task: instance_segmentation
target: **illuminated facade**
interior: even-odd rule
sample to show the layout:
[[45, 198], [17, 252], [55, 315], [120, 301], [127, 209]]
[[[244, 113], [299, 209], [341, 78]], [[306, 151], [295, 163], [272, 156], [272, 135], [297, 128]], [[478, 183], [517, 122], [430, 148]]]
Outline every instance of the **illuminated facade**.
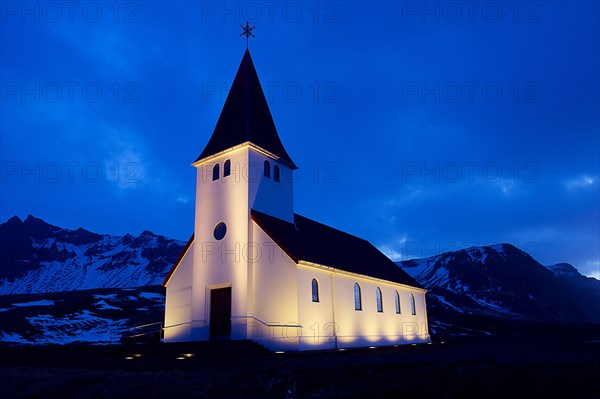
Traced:
[[296, 214], [293, 207], [293, 171], [297, 168], [281, 143], [250, 55], [246, 50], [214, 131], [206, 147], [193, 164], [197, 169], [195, 223], [194, 234], [164, 282], [166, 289], [165, 342], [177, 342], [216, 339], [252, 339], [273, 350], [327, 349], [429, 342], [425, 296], [426, 291], [376, 248], [366, 241]]

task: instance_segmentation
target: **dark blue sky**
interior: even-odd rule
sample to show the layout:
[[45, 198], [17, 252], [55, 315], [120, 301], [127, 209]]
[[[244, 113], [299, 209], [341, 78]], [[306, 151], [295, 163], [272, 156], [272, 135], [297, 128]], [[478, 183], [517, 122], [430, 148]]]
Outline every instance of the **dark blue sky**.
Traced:
[[0, 220], [32, 214], [57, 225], [114, 234], [138, 234], [145, 229], [184, 241], [192, 233], [195, 171], [190, 165], [203, 149], [213, 129], [244, 50], [239, 25], [248, 20], [257, 27], [249, 45], [283, 143], [300, 170], [295, 185], [295, 212], [368, 239], [396, 260], [430, 255], [467, 246], [509, 241], [546, 264], [568, 261], [588, 275], [599, 275], [600, 82], [599, 7], [598, 2], [230, 2], [80, 2], [71, 7], [61, 2], [7, 2], [1, 2], [1, 163]]

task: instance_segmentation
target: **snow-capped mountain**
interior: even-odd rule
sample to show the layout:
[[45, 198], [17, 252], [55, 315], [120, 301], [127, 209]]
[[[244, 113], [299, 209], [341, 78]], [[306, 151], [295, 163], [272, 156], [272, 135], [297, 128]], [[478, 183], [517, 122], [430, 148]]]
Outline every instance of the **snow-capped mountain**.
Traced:
[[398, 262], [409, 274], [430, 291], [428, 295], [428, 306], [435, 313], [452, 312], [467, 315], [491, 315], [506, 318], [532, 320], [548, 322], [600, 322], [600, 281], [583, 276], [571, 265], [561, 264], [545, 267], [526, 253], [509, 244], [499, 244], [491, 246], [475, 247], [446, 253], [423, 259]]
[[130, 235], [118, 236], [96, 234], [83, 229], [70, 230], [51, 225], [30, 215], [23, 221], [16, 216], [0, 225], [0, 295], [42, 293], [102, 288], [125, 288], [160, 284], [183, 248], [184, 243], [145, 231], [136, 237]]

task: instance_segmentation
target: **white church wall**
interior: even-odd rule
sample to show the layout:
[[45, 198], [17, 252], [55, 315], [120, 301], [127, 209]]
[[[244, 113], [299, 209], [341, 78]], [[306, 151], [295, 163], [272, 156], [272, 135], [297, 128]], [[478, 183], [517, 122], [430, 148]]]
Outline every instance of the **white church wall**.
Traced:
[[[248, 150], [246, 146], [225, 153], [197, 166], [197, 187], [195, 230], [195, 242], [196, 248], [194, 261], [193, 320], [204, 320], [205, 327], [197, 327], [193, 335], [197, 339], [207, 339], [207, 332], [210, 319], [210, 290], [227, 286], [232, 286], [231, 311], [232, 316], [246, 314], [247, 278], [247, 258], [244, 252], [247, 250], [249, 213], [248, 208], [248, 187], [247, 180]], [[215, 225], [223, 221], [228, 228], [223, 240], [216, 240], [214, 236]], [[245, 339], [245, 330], [232, 329], [232, 339]], [[219, 179], [212, 181], [212, 173], [215, 163], [220, 165]], [[231, 174], [223, 177], [225, 160], [231, 161]], [[235, 335], [240, 331], [244, 331], [241, 336]]]
[[[425, 308], [425, 291], [416, 288], [318, 267], [301, 262], [298, 266], [298, 292], [299, 324], [303, 325], [299, 349], [304, 350], [359, 347], [429, 342], [427, 319]], [[354, 295], [354, 283], [360, 284], [362, 310], [355, 310]], [[318, 279], [319, 303], [312, 302], [312, 278]], [[381, 288], [383, 312], [377, 312], [376, 290]], [[415, 296], [416, 315], [411, 314], [410, 299], [411, 294]], [[400, 297], [400, 314], [396, 314], [395, 298], [397, 290]]]
[[[334, 332], [335, 327], [333, 311], [333, 301], [335, 300], [332, 294], [332, 272], [300, 265], [297, 268], [298, 277], [297, 281], [298, 289], [298, 304], [299, 324], [303, 326], [301, 335], [299, 348], [300, 350], [323, 349], [331, 349], [336, 347]], [[316, 279], [318, 286], [318, 302], [313, 302], [312, 289], [312, 279]]]
[[[249, 189], [249, 201], [252, 209], [262, 212], [293, 223], [293, 172], [290, 168], [251, 148], [249, 155], [250, 169], [254, 177], [258, 173], [258, 178], [251, 179]], [[264, 178], [264, 161], [269, 161], [270, 167], [270, 178]], [[280, 170], [280, 181], [276, 182], [274, 178], [274, 166], [278, 166]]]
[[[419, 343], [430, 342], [429, 328], [426, 305], [426, 291], [408, 290], [410, 292], [414, 294], [416, 315], [411, 315], [410, 300], [410, 295], [404, 303], [407, 305], [403, 308], [403, 312], [413, 318], [411, 321], [418, 327], [415, 331], [413, 341], [417, 341]], [[410, 328], [407, 324], [403, 330], [408, 330]]]
[[[298, 293], [296, 284], [297, 276], [295, 262], [283, 251], [272, 240], [256, 223], [252, 221], [252, 242], [259, 251], [252, 256], [253, 262], [253, 274], [252, 278], [253, 286], [252, 306], [254, 319], [248, 325], [248, 337], [273, 350], [298, 350], [298, 328], [292, 326], [298, 325]], [[290, 327], [275, 327], [271, 325], [287, 325]]]
[[[338, 347], [353, 347], [387, 345], [428, 342], [426, 313], [420, 307], [423, 301], [417, 301], [417, 316], [410, 313], [409, 297], [411, 292], [417, 298], [424, 298], [424, 291], [397, 284], [369, 279], [358, 276], [336, 273], [333, 278], [333, 283], [335, 295], [334, 309], [337, 332], [337, 341]], [[354, 295], [354, 284], [359, 283], [361, 290], [362, 310], [355, 310]], [[376, 289], [381, 288], [383, 312], [377, 312]], [[396, 314], [395, 307], [395, 290], [399, 292], [401, 299], [401, 314]]]
[[187, 341], [191, 340], [191, 333], [190, 324], [186, 324], [192, 320], [192, 284], [194, 252], [194, 243], [192, 243], [187, 250], [181, 260], [176, 270], [170, 278], [166, 287], [166, 294], [164, 330], [164, 341], [173, 342]]

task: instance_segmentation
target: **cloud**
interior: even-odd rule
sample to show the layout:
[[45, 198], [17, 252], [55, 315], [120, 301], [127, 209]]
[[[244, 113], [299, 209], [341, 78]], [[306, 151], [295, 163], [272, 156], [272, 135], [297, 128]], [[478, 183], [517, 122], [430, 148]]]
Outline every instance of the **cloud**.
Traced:
[[402, 203], [416, 201], [422, 197], [425, 193], [426, 192], [422, 189], [410, 189], [409, 187], [409, 191], [402, 196], [400, 197], [399, 201]]
[[405, 260], [406, 256], [402, 252], [395, 249], [395, 247], [400, 246], [401, 249], [407, 241], [407, 236], [405, 233], [401, 238], [390, 244], [384, 244], [378, 247], [379, 250], [392, 260], [396, 262], [397, 261]]
[[529, 184], [534, 182], [520, 181], [513, 178], [501, 178], [497, 181], [492, 184], [501, 191], [503, 195], [508, 196], [512, 196], [525, 193], [525, 187]]
[[155, 158], [145, 139], [134, 131], [121, 127], [106, 126], [102, 134], [105, 153], [106, 155], [102, 163], [104, 175], [107, 181], [112, 184], [121, 193], [127, 192], [131, 193], [141, 190], [162, 196], [166, 196], [177, 203], [186, 205], [191, 202], [190, 196], [182, 191], [177, 179], [173, 178], [168, 169], [161, 164], [161, 160]]
[[179, 203], [184, 204], [188, 204], [190, 203], [190, 199], [186, 196], [181, 195], [177, 197], [176, 201]]
[[381, 245], [378, 249], [393, 261], [400, 261], [404, 259], [403, 254], [399, 252], [390, 246], [386, 245]]
[[600, 280], [600, 260], [597, 260], [593, 261], [587, 261], [585, 265], [585, 270], [582, 270], [582, 274], [586, 275], [586, 276], [595, 278], [596, 279]]
[[582, 175], [578, 177], [573, 178], [565, 182], [565, 186], [569, 191], [583, 189], [596, 185], [598, 181], [598, 176]]
[[149, 173], [150, 163], [147, 161], [148, 157], [143, 155], [142, 150], [143, 146], [133, 138], [130, 133], [115, 129], [111, 129], [110, 151], [107, 157], [104, 161], [104, 167], [106, 179], [110, 182], [115, 183], [118, 188], [122, 190], [136, 189], [144, 186], [149, 183]]

